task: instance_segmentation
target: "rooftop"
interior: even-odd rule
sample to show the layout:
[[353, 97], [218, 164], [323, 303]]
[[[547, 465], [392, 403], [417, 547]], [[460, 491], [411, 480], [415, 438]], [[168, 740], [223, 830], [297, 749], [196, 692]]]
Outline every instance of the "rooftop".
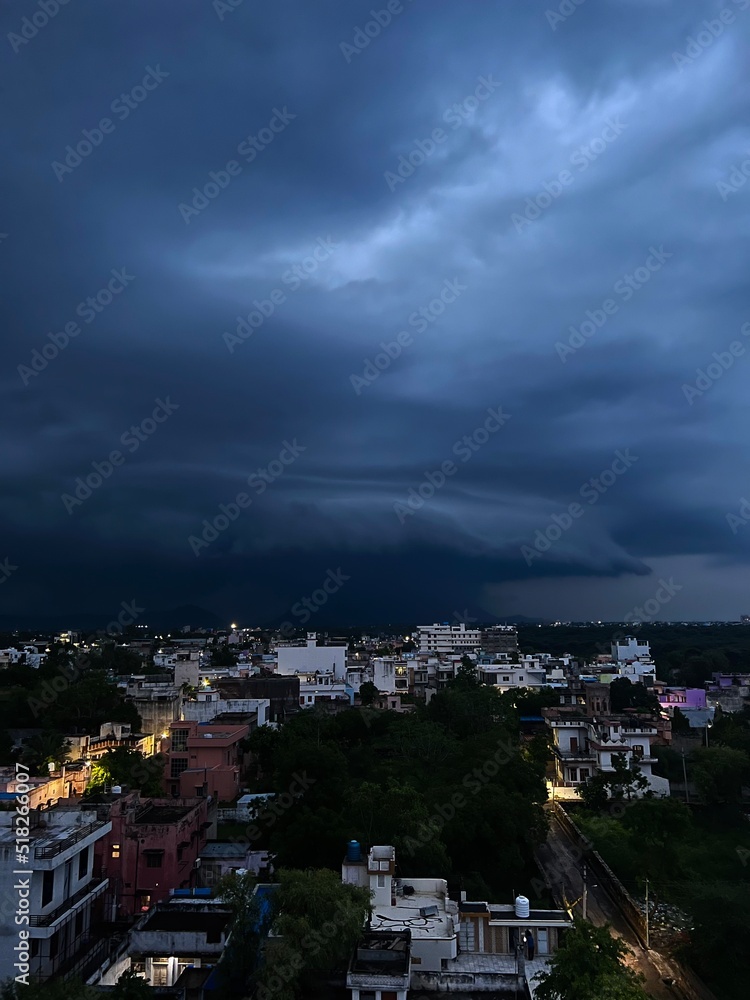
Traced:
[[350, 967], [350, 973], [357, 975], [368, 974], [396, 976], [406, 975], [409, 967], [411, 933], [407, 931], [397, 932], [382, 931], [365, 933], [357, 948]]
[[141, 813], [137, 814], [134, 820], [135, 824], [142, 825], [166, 825], [175, 823], [187, 816], [192, 810], [192, 806], [158, 806], [148, 805]]
[[[452, 939], [456, 932], [453, 917], [446, 909], [446, 900], [444, 894], [436, 892], [422, 892], [418, 890], [412, 895], [397, 898], [396, 905], [377, 905], [372, 913], [371, 931], [410, 931], [412, 938], [435, 938]], [[425, 909], [433, 915], [427, 916], [421, 915], [420, 911]], [[448, 903], [452, 908], [456, 905]]]

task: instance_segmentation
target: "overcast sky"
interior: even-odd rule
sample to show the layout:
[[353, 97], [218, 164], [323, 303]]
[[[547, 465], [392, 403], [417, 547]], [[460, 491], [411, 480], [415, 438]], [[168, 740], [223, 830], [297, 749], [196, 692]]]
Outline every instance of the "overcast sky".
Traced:
[[48, 3], [3, 2], [0, 263], [2, 298], [3, 489], [0, 603], [5, 613], [115, 611], [125, 599], [152, 610], [191, 602], [247, 624], [279, 619], [329, 580], [326, 604], [308, 622], [440, 619], [460, 614], [620, 620], [647, 601], [657, 619], [735, 618], [750, 610], [749, 397], [750, 144], [750, 0], [640, 0], [432, 2], [277, 1], [143, 0]]

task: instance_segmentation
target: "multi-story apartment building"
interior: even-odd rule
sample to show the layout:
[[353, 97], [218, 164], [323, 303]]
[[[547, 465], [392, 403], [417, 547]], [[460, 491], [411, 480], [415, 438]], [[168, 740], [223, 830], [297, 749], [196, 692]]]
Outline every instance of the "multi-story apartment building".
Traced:
[[[111, 832], [111, 823], [102, 821], [78, 807], [63, 810], [55, 808], [30, 814], [28, 865], [18, 865], [13, 812], [0, 812], [0, 896], [2, 900], [4, 933], [0, 935], [0, 969], [4, 975], [14, 975], [18, 953], [13, 951], [19, 940], [18, 933], [11, 933], [8, 928], [29, 931], [29, 979], [43, 981], [55, 975], [75, 971], [92, 957], [101, 942], [98, 913], [108, 882], [94, 873], [94, 853], [96, 845]], [[28, 924], [14, 925], [16, 909], [29, 918]], [[15, 874], [21, 867], [24, 875]]]
[[483, 653], [490, 654], [500, 653], [511, 654], [519, 654], [517, 630], [515, 626], [496, 625], [481, 629], [481, 648]]
[[445, 654], [475, 651], [481, 648], [482, 638], [482, 629], [469, 629], [463, 622], [459, 624], [438, 624], [419, 626], [416, 631], [416, 635], [420, 653]]
[[206, 835], [211, 823], [208, 817], [209, 803], [207, 798], [177, 799], [141, 799], [139, 792], [103, 794], [89, 804], [94, 816], [110, 825], [109, 833], [97, 843], [95, 851], [96, 874], [108, 879], [105, 918], [112, 921], [135, 916], [168, 897], [172, 890], [190, 887], [195, 884], [197, 860], [206, 843]]
[[221, 801], [231, 802], [236, 799], [241, 789], [242, 750], [240, 744], [249, 734], [249, 727], [245, 725], [202, 724], [194, 721], [171, 722], [169, 729], [169, 736], [162, 744], [167, 757], [164, 781], [166, 791], [174, 797], [185, 798], [211, 796]]
[[124, 693], [129, 701], [131, 701], [141, 717], [144, 733], [159, 734], [168, 729], [171, 722], [178, 720], [180, 716], [181, 698], [180, 690], [174, 684], [171, 677], [164, 678], [159, 675], [133, 675], [126, 681]]
[[599, 772], [614, 773], [614, 757], [621, 754], [627, 764], [636, 763], [652, 790], [660, 794], [669, 794], [669, 781], [652, 773], [652, 766], [657, 760], [652, 754], [652, 745], [659, 737], [656, 719], [633, 712], [613, 714], [610, 708], [608, 685], [591, 683], [584, 686], [585, 703], [543, 709], [543, 715], [553, 735], [553, 748], [557, 784], [574, 788]]

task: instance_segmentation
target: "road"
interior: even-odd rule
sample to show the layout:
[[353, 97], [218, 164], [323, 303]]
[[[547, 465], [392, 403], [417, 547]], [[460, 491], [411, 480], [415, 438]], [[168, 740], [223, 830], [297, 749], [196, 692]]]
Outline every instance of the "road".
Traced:
[[[644, 988], [654, 1000], [703, 1000], [705, 993], [701, 996], [684, 980], [679, 969], [672, 962], [653, 950], [646, 951], [616, 905], [605, 890], [597, 884], [593, 873], [588, 872], [587, 919], [597, 926], [609, 924], [614, 936], [622, 940], [628, 950], [627, 964], [645, 977]], [[572, 904], [575, 915], [582, 915], [583, 868], [579, 851], [550, 809], [550, 828], [547, 840], [537, 851], [538, 863], [561, 899], [568, 904]], [[667, 985], [664, 978], [673, 978], [674, 985]]]

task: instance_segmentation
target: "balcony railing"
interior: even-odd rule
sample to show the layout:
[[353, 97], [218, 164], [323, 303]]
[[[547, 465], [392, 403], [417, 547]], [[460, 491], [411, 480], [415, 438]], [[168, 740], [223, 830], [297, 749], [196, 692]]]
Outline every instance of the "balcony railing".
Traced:
[[47, 846], [40, 846], [35, 848], [34, 855], [35, 859], [50, 859], [55, 857], [88, 836], [97, 829], [100, 829], [106, 825], [101, 822], [94, 822], [84, 827], [79, 828], [71, 835], [64, 839]]
[[98, 878], [90, 881], [51, 912], [43, 915], [30, 915], [29, 920], [30, 926], [39, 926], [37, 927], [49, 926], [62, 916], [69, 910], [97, 889], [106, 885], [108, 880], [105, 878]]

